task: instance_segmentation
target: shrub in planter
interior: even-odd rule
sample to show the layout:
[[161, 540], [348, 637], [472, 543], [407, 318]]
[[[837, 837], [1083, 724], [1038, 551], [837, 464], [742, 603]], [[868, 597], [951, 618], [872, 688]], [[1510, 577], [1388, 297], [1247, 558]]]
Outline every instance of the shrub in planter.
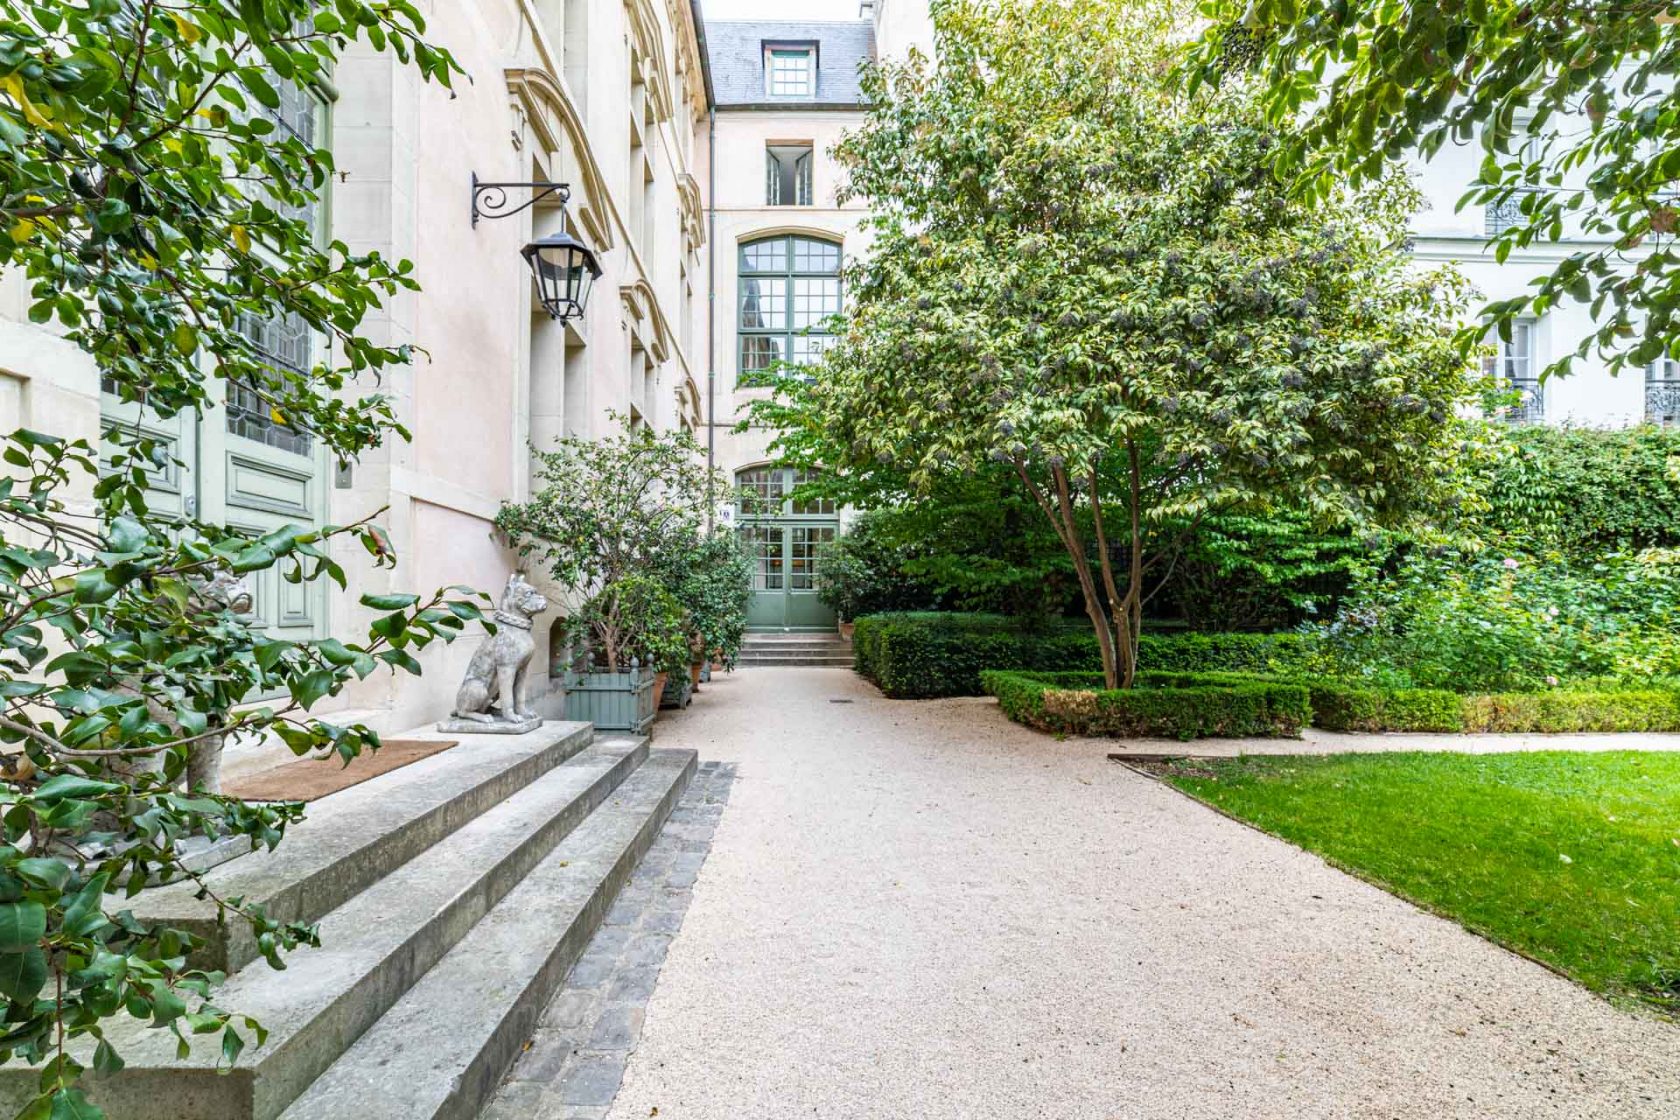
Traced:
[[674, 593], [693, 570], [696, 548], [707, 547], [701, 522], [708, 490], [724, 486], [723, 477], [702, 467], [701, 450], [688, 433], [657, 434], [646, 428], [633, 428], [626, 419], [622, 431], [603, 439], [564, 438], [551, 451], [538, 450], [540, 488], [527, 502], [503, 504], [495, 523], [525, 554], [539, 558], [557, 582], [589, 597], [571, 629], [579, 645], [567, 683], [576, 696], [568, 712], [603, 727], [643, 726], [653, 713], [652, 674], [674, 669], [688, 675], [689, 614]]
[[718, 531], [702, 539], [687, 558], [686, 570], [677, 584], [676, 597], [687, 613], [690, 630], [695, 640], [689, 661], [694, 665], [703, 664], [708, 655], [726, 668], [732, 668], [738, 658], [746, 627], [747, 612], [751, 597], [753, 562], [739, 538], [728, 531]]
[[1048, 731], [1081, 735], [1159, 737], [1186, 739], [1214, 736], [1297, 737], [1311, 715], [1307, 690], [1303, 685], [1228, 674], [1140, 674], [1133, 689], [1105, 689], [1100, 673], [1034, 673], [988, 670], [981, 674], [986, 690], [999, 698], [1001, 708], [1010, 719]]

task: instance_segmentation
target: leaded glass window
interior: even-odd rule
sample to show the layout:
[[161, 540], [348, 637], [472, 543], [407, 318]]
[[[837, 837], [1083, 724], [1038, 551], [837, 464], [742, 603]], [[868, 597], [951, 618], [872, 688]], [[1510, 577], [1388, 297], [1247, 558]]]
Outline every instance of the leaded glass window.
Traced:
[[837, 510], [835, 502], [830, 498], [795, 499], [791, 497], [798, 487], [821, 479], [817, 472], [778, 467], [758, 467], [742, 470], [736, 474], [741, 514], [745, 517], [793, 516], [798, 517], [833, 517]]
[[739, 347], [740, 371], [746, 373], [771, 369], [778, 361], [805, 366], [817, 361], [831, 338], [825, 328], [829, 319], [841, 311], [840, 248], [836, 243], [800, 236], [781, 236], [743, 245], [740, 250]]
[[754, 561], [753, 591], [782, 590], [784, 586], [784, 559], [782, 553], [782, 531], [779, 526], [767, 525], [749, 525], [743, 527], [740, 532]]
[[[227, 429], [230, 433], [285, 451], [306, 455], [312, 450], [311, 436], [286, 425], [254, 387], [229, 382], [226, 401]], [[295, 314], [279, 319], [265, 319], [247, 314], [240, 317], [240, 330], [253, 344], [261, 361], [278, 370], [306, 374], [312, 366], [314, 337], [308, 323]]]
[[822, 548], [835, 539], [836, 529], [832, 526], [796, 526], [790, 528], [788, 585], [791, 590], [814, 590], [814, 578]]

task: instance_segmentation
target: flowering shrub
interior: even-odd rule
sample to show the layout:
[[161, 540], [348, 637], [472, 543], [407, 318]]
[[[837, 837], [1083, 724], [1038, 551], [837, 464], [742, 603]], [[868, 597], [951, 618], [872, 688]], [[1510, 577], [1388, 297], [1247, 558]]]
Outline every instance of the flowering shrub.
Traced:
[[1461, 692], [1544, 689], [1592, 678], [1636, 679], [1680, 675], [1680, 553], [1653, 549], [1635, 553], [1614, 553], [1583, 561], [1556, 554], [1534, 555], [1486, 551], [1476, 554], [1413, 554], [1392, 575], [1359, 583], [1330, 622], [1307, 628], [1320, 669], [1336, 676], [1385, 686], [1446, 688]]

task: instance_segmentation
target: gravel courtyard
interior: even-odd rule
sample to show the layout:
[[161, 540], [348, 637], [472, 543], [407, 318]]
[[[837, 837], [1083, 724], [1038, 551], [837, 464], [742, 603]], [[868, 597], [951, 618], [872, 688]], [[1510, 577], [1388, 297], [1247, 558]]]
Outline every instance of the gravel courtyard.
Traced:
[[1105, 743], [1055, 741], [1004, 721], [988, 701], [891, 702], [845, 669], [755, 669], [718, 680], [687, 711], [658, 725], [658, 744], [698, 748], [702, 758], [738, 765], [734, 788], [654, 993], [611, 1118], [685, 1120], [1037, 1117], [1094, 1120], [1276, 1118], [1680, 1118], [1680, 1027], [1613, 1007], [1549, 972], [1107, 760]]

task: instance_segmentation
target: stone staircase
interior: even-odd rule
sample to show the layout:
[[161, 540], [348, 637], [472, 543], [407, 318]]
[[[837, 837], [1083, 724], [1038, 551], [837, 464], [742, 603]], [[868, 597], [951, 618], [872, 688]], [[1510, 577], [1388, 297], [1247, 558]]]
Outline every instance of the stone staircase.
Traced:
[[849, 668], [853, 663], [852, 645], [831, 632], [753, 632], [746, 635], [738, 662], [739, 667], [818, 666]]
[[[590, 724], [551, 722], [524, 736], [458, 735], [459, 746], [317, 801], [274, 853], [247, 855], [209, 871], [209, 884], [222, 897], [243, 896], [288, 920], [319, 921], [322, 948], [293, 951], [285, 971], [269, 969], [240, 923], [217, 929], [211, 904], [195, 899], [191, 883], [153, 888], [128, 904], [141, 919], [192, 928], [208, 940], [200, 963], [232, 973], [212, 997], [216, 1006], [258, 1019], [270, 1033], [261, 1048], [251, 1040], [231, 1073], [218, 1074], [216, 1036], [200, 1037], [186, 1061], [176, 1060], [174, 1037], [131, 1018], [111, 1021], [109, 1037], [128, 1065], [112, 1076], [89, 1077], [85, 1087], [110, 1116], [137, 1120], [472, 1120], [532, 1034], [539, 1016], [673, 808], [695, 769], [694, 751], [649, 749], [645, 737], [596, 736]], [[34, 1071], [0, 1068], [0, 1106], [16, 1110]]]

